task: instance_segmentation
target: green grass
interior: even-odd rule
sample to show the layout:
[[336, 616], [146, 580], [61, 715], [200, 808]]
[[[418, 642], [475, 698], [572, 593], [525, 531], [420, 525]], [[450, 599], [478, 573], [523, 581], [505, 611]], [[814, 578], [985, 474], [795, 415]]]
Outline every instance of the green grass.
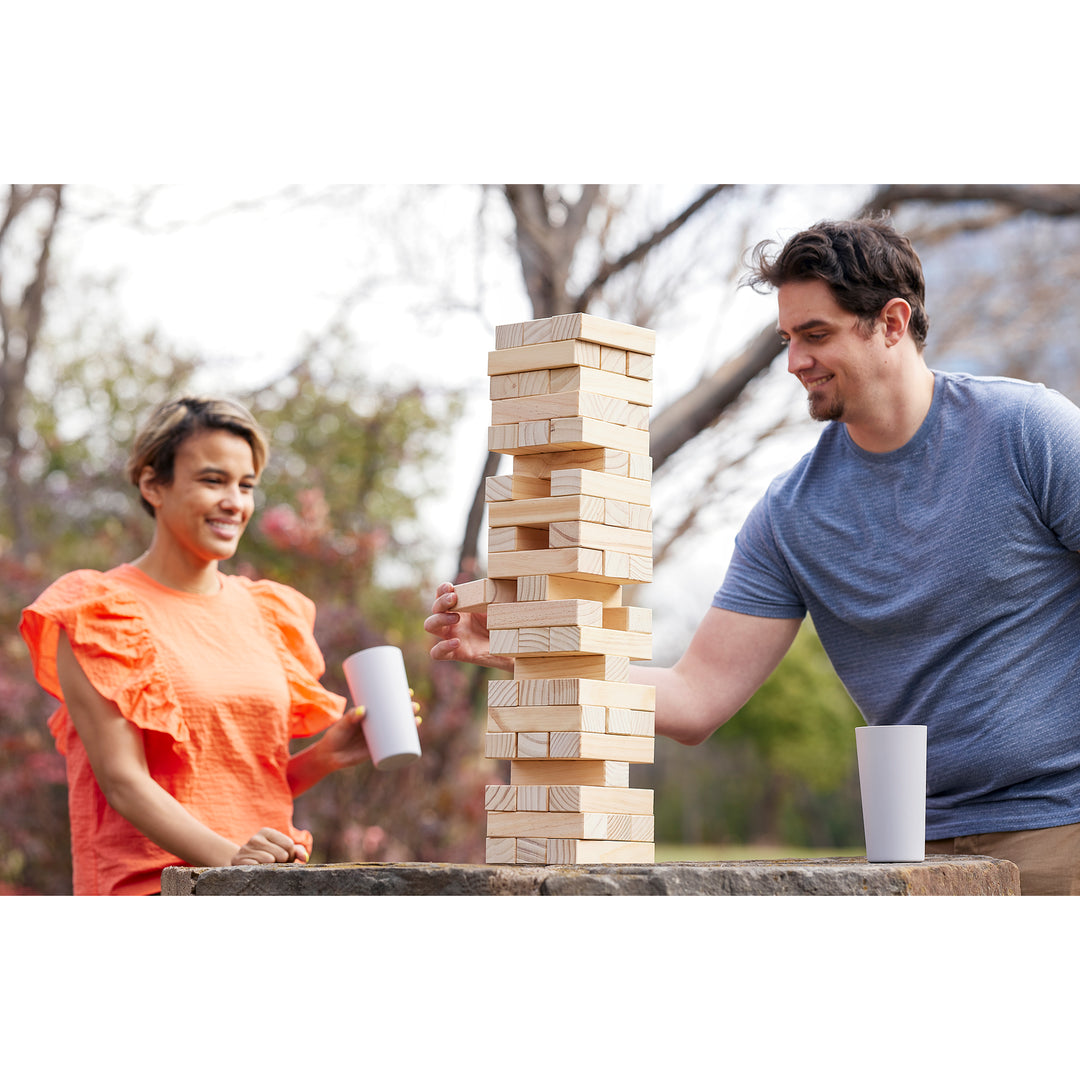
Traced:
[[834, 857], [860, 857], [865, 855], [865, 848], [835, 849], [811, 849], [780, 847], [728, 845], [683, 845], [656, 843], [655, 848], [655, 862], [702, 861], [708, 862], [742, 860], [797, 859], [812, 859]]

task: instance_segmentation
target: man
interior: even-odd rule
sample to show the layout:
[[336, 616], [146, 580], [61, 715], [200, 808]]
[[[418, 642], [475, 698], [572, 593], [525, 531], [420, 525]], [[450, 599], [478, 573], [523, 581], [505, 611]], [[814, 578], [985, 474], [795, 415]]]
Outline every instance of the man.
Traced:
[[[774, 259], [767, 241], [756, 248], [750, 284], [777, 290], [779, 332], [788, 349], [788, 369], [805, 386], [811, 416], [827, 424], [814, 450], [774, 482], [743, 525], [724, 581], [682, 658], [671, 668], [634, 667], [632, 679], [657, 686], [656, 732], [688, 745], [704, 740], [744, 704], [781, 660], [808, 612], [840, 678], [869, 723], [927, 725], [927, 853], [986, 854], [1017, 863], [1024, 894], [1080, 894], [1080, 735], [1075, 702], [1080, 653], [1080, 411], [1055, 392], [1021, 381], [932, 372], [922, 358], [928, 326], [921, 263], [908, 241], [883, 220], [822, 223], [791, 238]], [[440, 639], [430, 655], [512, 668], [512, 661], [489, 656], [483, 619], [453, 613], [454, 590], [443, 584], [425, 626]]]

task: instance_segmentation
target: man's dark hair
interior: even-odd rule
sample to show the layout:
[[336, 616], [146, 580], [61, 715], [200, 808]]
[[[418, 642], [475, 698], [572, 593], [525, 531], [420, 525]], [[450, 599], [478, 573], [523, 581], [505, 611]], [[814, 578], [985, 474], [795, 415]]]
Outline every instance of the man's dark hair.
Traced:
[[755, 246], [750, 259], [751, 272], [745, 280], [753, 289], [778, 288], [786, 282], [820, 280], [827, 284], [839, 306], [855, 315], [864, 329], [869, 329], [885, 305], [895, 297], [902, 297], [911, 307], [909, 331], [920, 353], [925, 345], [929, 324], [925, 306], [925, 285], [921, 263], [909, 240], [882, 217], [845, 221], [822, 221], [790, 238], [775, 258], [769, 256], [775, 241], [765, 240]]

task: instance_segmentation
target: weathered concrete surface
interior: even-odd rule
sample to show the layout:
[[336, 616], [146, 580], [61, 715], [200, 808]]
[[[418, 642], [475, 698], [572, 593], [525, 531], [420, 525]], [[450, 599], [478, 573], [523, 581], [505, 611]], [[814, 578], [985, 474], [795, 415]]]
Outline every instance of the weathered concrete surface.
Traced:
[[862, 858], [663, 863], [652, 865], [519, 866], [426, 863], [297, 865], [289, 864], [219, 868], [168, 868], [162, 874], [162, 894], [174, 896], [356, 896], [585, 896], [589, 895], [838, 896], [999, 896], [1020, 894], [1019, 871], [1013, 863], [981, 856], [931, 856], [921, 863], [871, 864]]

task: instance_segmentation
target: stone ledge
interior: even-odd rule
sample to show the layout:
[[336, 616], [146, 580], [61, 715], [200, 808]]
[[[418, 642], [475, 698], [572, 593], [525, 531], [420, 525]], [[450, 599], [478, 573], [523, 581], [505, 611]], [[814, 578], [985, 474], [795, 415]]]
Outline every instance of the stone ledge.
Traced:
[[212, 868], [171, 867], [162, 873], [162, 894], [169, 896], [541, 896], [680, 896], [993, 896], [1020, 895], [1019, 869], [1012, 863], [983, 856], [930, 856], [923, 862], [871, 864], [863, 858], [790, 859], [707, 862], [674, 862], [651, 865], [521, 866], [421, 863], [284, 864]]

